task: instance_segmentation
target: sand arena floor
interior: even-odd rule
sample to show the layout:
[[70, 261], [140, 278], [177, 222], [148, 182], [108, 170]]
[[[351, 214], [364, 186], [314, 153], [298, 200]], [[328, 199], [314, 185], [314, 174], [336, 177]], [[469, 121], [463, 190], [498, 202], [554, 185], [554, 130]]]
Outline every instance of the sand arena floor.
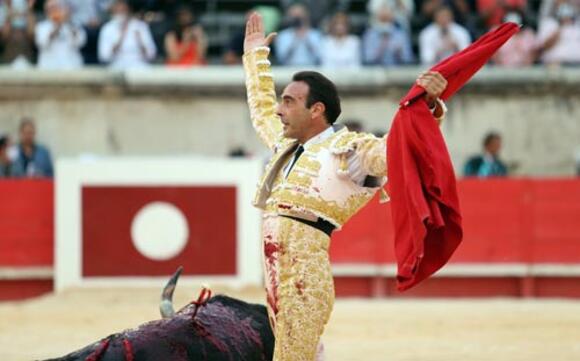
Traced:
[[[326, 348], [328, 361], [473, 361], [580, 361], [580, 302], [564, 300], [375, 300], [348, 299], [337, 301], [331, 320], [323, 338]], [[160, 291], [153, 288], [135, 289], [92, 289], [74, 290], [25, 302], [13, 303], [0, 303], [0, 361], [32, 360], [60, 356], [107, 335], [159, 317], [157, 308]], [[223, 293], [254, 302], [262, 302], [263, 293], [258, 290], [232, 291], [217, 289]], [[192, 299], [197, 291], [182, 286], [177, 288], [175, 299], [177, 309]]]

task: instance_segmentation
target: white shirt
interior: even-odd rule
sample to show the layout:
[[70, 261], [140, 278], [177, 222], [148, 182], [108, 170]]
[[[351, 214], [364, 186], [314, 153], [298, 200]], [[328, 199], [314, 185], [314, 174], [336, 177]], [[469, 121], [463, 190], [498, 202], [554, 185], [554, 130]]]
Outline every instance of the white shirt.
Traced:
[[453, 49], [445, 50], [446, 42], [443, 30], [439, 25], [432, 23], [421, 32], [419, 38], [419, 44], [421, 63], [424, 64], [433, 64], [451, 55], [457, 51], [463, 50], [465, 48], [471, 43], [471, 39], [467, 30], [460, 25], [452, 22], [448, 27], [447, 34], [447, 38], [453, 42], [459, 49]]
[[83, 67], [83, 59], [80, 50], [86, 42], [86, 33], [81, 27], [68, 23], [62, 24], [56, 36], [51, 39], [50, 36], [57, 27], [57, 24], [50, 20], [44, 20], [37, 25], [35, 31], [35, 42], [39, 50], [38, 67], [44, 69], [77, 69]]
[[348, 36], [341, 38], [330, 36], [323, 37], [321, 48], [321, 65], [330, 68], [360, 67], [361, 63], [361, 47], [359, 37], [352, 35], [348, 35]]
[[[148, 62], [154, 59], [156, 52], [156, 47], [148, 26], [145, 22], [133, 18], [129, 20], [126, 32], [119, 50], [116, 54], [112, 53], [114, 48], [121, 38], [122, 32], [123, 20], [114, 19], [106, 23], [103, 27], [99, 36], [98, 47], [99, 60], [108, 64], [115, 69], [142, 68], [148, 66]], [[139, 41], [139, 37], [144, 48], [144, 52], [142, 52]]]
[[549, 49], [544, 52], [542, 56], [542, 61], [546, 63], [560, 62], [569, 63], [580, 63], [580, 21], [569, 25], [560, 26], [558, 22], [555, 19], [549, 18], [541, 22], [539, 27], [538, 42], [542, 45], [556, 32], [560, 29], [560, 33], [558, 41]]
[[[348, 158], [348, 162], [349, 174], [352, 181], [359, 185], [363, 184], [367, 175], [367, 174], [363, 172], [360, 160], [355, 151]], [[312, 146], [320, 143], [332, 136], [335, 132], [334, 128], [330, 125], [329, 127], [314, 137], [308, 140], [303, 146], [305, 151]], [[294, 164], [295, 152], [291, 159], [287, 164], [284, 169], [284, 177], [287, 178], [291, 169], [290, 170], [290, 166], [293, 162]], [[386, 151], [386, 142], [385, 144], [385, 153]]]

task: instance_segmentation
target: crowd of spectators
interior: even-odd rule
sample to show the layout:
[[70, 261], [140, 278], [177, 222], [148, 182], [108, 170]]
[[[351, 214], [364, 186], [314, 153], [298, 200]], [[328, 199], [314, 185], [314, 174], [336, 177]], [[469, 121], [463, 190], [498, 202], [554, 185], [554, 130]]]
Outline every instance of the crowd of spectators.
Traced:
[[[368, 0], [367, 5], [368, 23], [364, 26], [352, 26], [348, 0], [330, 1], [303, 1], [299, 3], [287, 0], [281, 0], [278, 8], [263, 9], [266, 22], [279, 33], [274, 44], [275, 61], [280, 65], [338, 67], [354, 68], [366, 65], [391, 66], [410, 64], [432, 64], [467, 46], [476, 38], [505, 21], [513, 21], [522, 25], [522, 30], [499, 51], [493, 60], [499, 66], [518, 67], [540, 63], [552, 65], [580, 65], [580, 0], [542, 0], [538, 4], [526, 0]], [[1, 62], [20, 68], [36, 66], [43, 69], [75, 69], [87, 65], [99, 64], [117, 69], [138, 68], [154, 63], [170, 66], [202, 66], [209, 63], [240, 64], [243, 39], [242, 29], [234, 34], [219, 56], [208, 59], [209, 40], [199, 19], [205, 14], [195, 13], [186, 1], [174, 0], [0, 0]]]

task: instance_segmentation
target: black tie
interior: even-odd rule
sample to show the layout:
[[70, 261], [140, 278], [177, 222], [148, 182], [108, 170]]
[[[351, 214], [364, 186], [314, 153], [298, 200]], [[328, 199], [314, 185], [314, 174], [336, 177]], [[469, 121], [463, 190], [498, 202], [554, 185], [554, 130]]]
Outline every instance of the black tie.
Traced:
[[296, 150], [294, 154], [294, 157], [290, 166], [287, 173], [285, 174], [289, 174], [295, 164], [304, 151], [304, 147], [301, 145], [299, 145]]

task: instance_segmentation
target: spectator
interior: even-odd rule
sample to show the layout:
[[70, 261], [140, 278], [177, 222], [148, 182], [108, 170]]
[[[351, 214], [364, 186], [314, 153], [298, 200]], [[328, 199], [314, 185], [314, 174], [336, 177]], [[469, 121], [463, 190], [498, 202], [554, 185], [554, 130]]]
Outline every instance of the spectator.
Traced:
[[522, 24], [522, 29], [511, 38], [498, 50], [493, 59], [495, 64], [506, 67], [514, 67], [529, 66], [535, 63], [537, 55], [537, 42], [536, 35], [533, 29], [525, 25], [523, 16], [520, 12], [514, 11], [507, 14], [504, 19], [504, 22], [513, 22], [518, 24]]
[[281, 65], [298, 66], [310, 66], [320, 64], [320, 49], [322, 37], [318, 30], [311, 28], [308, 11], [304, 5], [300, 4], [295, 4], [288, 9], [287, 16], [288, 28], [280, 32], [275, 41], [276, 54], [278, 61]]
[[563, 3], [567, 3], [571, 5], [575, 8], [576, 12], [580, 11], [580, 0], [542, 0], [541, 3], [539, 14], [540, 19], [542, 19], [550, 17], [555, 18], [557, 9], [559, 5]]
[[558, 6], [556, 13], [556, 18], [546, 18], [540, 22], [538, 38], [542, 53], [541, 58], [543, 63], [551, 65], [576, 65], [580, 64], [580, 22], [576, 19], [577, 15], [576, 9], [568, 3], [563, 3]]
[[467, 177], [488, 177], [507, 176], [507, 167], [499, 158], [499, 154], [502, 144], [501, 136], [495, 132], [490, 132], [485, 137], [483, 143], [483, 154], [470, 158], [465, 165], [464, 170], [464, 175]]
[[469, 33], [465, 28], [453, 21], [453, 15], [449, 7], [442, 7], [436, 11], [434, 21], [435, 22], [428, 26], [419, 34], [419, 45], [420, 49], [421, 63], [428, 65], [436, 63], [456, 52], [465, 48], [470, 44], [471, 40]]
[[175, 28], [165, 35], [165, 48], [167, 56], [167, 64], [170, 66], [183, 66], [202, 65], [206, 63], [206, 54], [208, 45], [206, 36], [204, 31], [200, 24], [195, 24], [193, 14], [190, 8], [186, 7], [182, 7], [177, 11]]
[[365, 33], [363, 37], [363, 51], [365, 64], [387, 66], [408, 64], [414, 61], [414, 57], [411, 48], [411, 42], [406, 32], [396, 25], [392, 12], [389, 7], [383, 7], [377, 13], [370, 26]]
[[19, 129], [20, 135], [20, 142], [18, 146], [18, 154], [12, 166], [12, 176], [17, 177], [53, 177], [53, 166], [50, 153], [46, 147], [36, 143], [36, 128], [32, 118], [24, 118], [21, 122]]
[[413, 15], [415, 7], [415, 4], [413, 0], [370, 0], [367, 5], [367, 9], [371, 17], [372, 18], [376, 18], [379, 13], [386, 7], [390, 9], [392, 12], [395, 22], [399, 25], [410, 35], [410, 20]]
[[321, 48], [321, 62], [322, 66], [330, 68], [352, 68], [360, 67], [361, 63], [361, 48], [360, 39], [355, 35], [349, 34], [350, 27], [348, 16], [344, 13], [337, 13], [332, 18], [329, 25], [329, 34], [323, 38]]
[[0, 5], [1, 38], [4, 47], [2, 57], [2, 62], [11, 64], [16, 67], [30, 67], [34, 62], [35, 51], [34, 50], [34, 37], [36, 20], [34, 10], [35, 0], [12, 0], [10, 1], [3, 1]]
[[527, 7], [527, 0], [477, 0], [477, 10], [487, 29], [500, 25], [502, 20], [509, 11], [517, 11], [521, 13], [526, 13]]
[[0, 178], [10, 177], [11, 173], [11, 162], [8, 151], [9, 147], [9, 140], [8, 136], [2, 135], [0, 138]]
[[99, 36], [98, 47], [98, 52], [100, 61], [115, 69], [141, 68], [146, 66], [155, 58], [156, 52], [156, 47], [148, 25], [134, 16], [131, 8], [126, 0], [116, 0], [112, 6], [112, 19], [104, 25]]
[[39, 23], [36, 28], [35, 41], [39, 51], [38, 67], [44, 69], [55, 69], [64, 70], [81, 68], [83, 65], [83, 59], [79, 49], [86, 43], [86, 35], [85, 30], [69, 21], [69, 13], [67, 5], [61, 0], [48, 0], [45, 4], [45, 10], [47, 15], [47, 19]]

